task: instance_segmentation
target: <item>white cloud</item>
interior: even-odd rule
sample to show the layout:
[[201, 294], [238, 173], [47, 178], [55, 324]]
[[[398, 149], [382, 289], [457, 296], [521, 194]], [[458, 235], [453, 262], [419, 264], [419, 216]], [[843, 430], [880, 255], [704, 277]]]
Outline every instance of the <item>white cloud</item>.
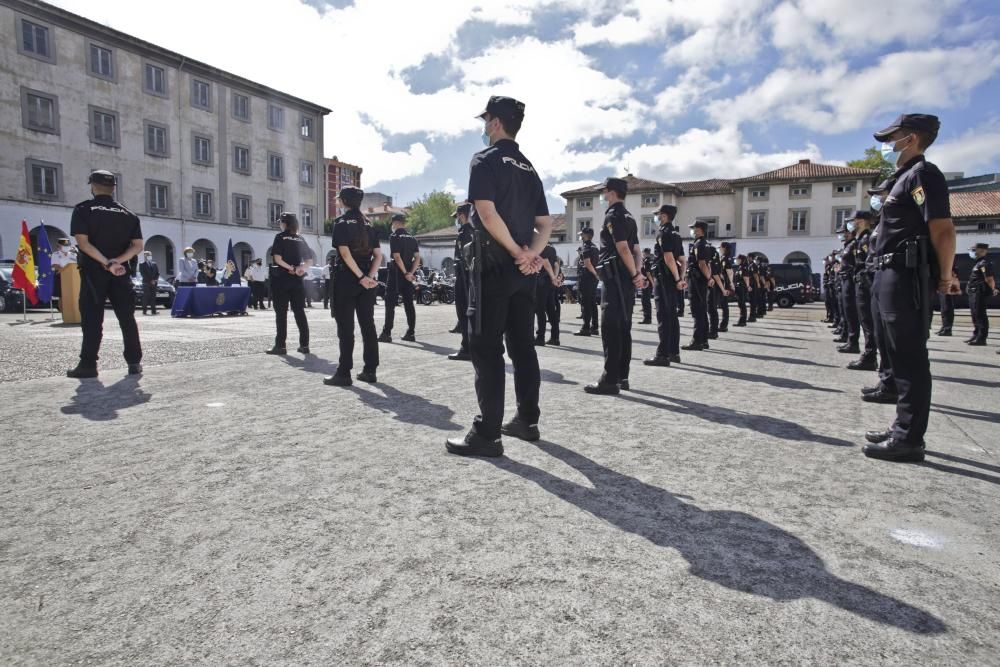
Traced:
[[445, 184], [442, 188], [443, 192], [450, 194], [458, 201], [465, 201], [468, 192], [463, 188], [459, 186], [453, 178], [448, 178]]
[[962, 171], [969, 175], [975, 175], [979, 170], [994, 168], [1000, 158], [1000, 121], [994, 121], [972, 128], [955, 138], [936, 142], [927, 150], [927, 159], [934, 163], [943, 171]]
[[547, 190], [547, 194], [554, 198], [561, 199], [561, 193], [589, 186], [594, 184], [600, 181], [600, 179], [587, 179], [585, 180], [580, 180], [560, 181], [555, 183], [552, 187]]
[[664, 89], [656, 95], [654, 114], [665, 119], [670, 119], [678, 116], [688, 111], [712, 92], [728, 84], [730, 79], [728, 75], [717, 81], [710, 79], [700, 67], [691, 67], [679, 78], [675, 84]]

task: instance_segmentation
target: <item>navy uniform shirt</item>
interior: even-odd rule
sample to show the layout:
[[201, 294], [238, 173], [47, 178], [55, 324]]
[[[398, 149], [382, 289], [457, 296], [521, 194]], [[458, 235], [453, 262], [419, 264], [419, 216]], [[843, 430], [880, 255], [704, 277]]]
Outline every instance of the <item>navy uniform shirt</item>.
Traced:
[[[551, 245], [546, 245], [541, 252], [540, 255], [543, 260], [548, 260], [550, 263], [554, 272], [558, 275], [559, 271], [558, 262], [558, 256], [555, 248]], [[538, 274], [538, 279], [540, 283], [546, 286], [551, 286], [551, 280], [548, 272], [543, 269]]]
[[[520, 151], [517, 142], [504, 138], [487, 149], [475, 154], [471, 162], [468, 195], [470, 201], [485, 200], [493, 202], [499, 215], [507, 227], [515, 243], [520, 246], [530, 246], [533, 239], [535, 218], [549, 215], [546, 198], [541, 180], [528, 160]], [[484, 229], [474, 206], [470, 220], [476, 229]]]
[[890, 178], [891, 188], [880, 212], [880, 223], [875, 252], [880, 255], [902, 251], [904, 242], [919, 236], [927, 237], [929, 233], [928, 224], [930, 220], [951, 217], [948, 187], [941, 171], [933, 164], [926, 161], [924, 156], [920, 155], [909, 161]]
[[398, 272], [398, 267], [392, 255], [399, 253], [401, 261], [406, 268], [406, 272], [400, 272], [401, 274], [408, 272], [413, 263], [415, 255], [419, 252], [419, 246], [417, 241], [405, 228], [401, 228], [394, 231], [390, 236], [389, 242], [390, 250], [391, 266]]
[[[101, 195], [76, 205], [71, 218], [71, 234], [86, 234], [90, 243], [110, 260], [124, 253], [134, 239], [142, 239], [140, 218], [108, 195]], [[100, 271], [105, 270], [98, 262], [81, 251], [78, 255], [78, 263], [81, 270]]]
[[580, 275], [585, 279], [594, 279], [593, 274], [584, 267], [584, 259], [590, 259], [592, 266], [596, 270], [600, 260], [599, 252], [595, 244], [591, 241], [585, 241], [581, 247], [580, 263], [579, 265]]
[[854, 243], [853, 251], [854, 257], [854, 264], [855, 276], [864, 273], [868, 273], [873, 264], [868, 261], [870, 256], [874, 255], [872, 243], [871, 231], [867, 229], [858, 233]]
[[744, 279], [748, 274], [746, 270], [746, 263], [739, 265], [734, 265], [734, 277], [735, 287], [740, 288], [747, 288]]
[[607, 209], [600, 235], [601, 241], [601, 248], [599, 260], [600, 265], [609, 265], [613, 262], [619, 265], [620, 272], [631, 279], [626, 268], [620, 259], [616, 244], [624, 240], [628, 244], [630, 253], [633, 245], [638, 243], [637, 226], [633, 217], [625, 208], [622, 202], [617, 202]]
[[[683, 242], [680, 235], [672, 224], [669, 223], [665, 225], [661, 224], [657, 232], [654, 253], [661, 276], [665, 277], [673, 282], [673, 275], [667, 267], [662, 258], [664, 253], [669, 252], [673, 254], [674, 259], [680, 269], [680, 261], [684, 254]], [[679, 277], [683, 277], [678, 273]]]
[[992, 262], [988, 257], [984, 257], [977, 260], [971, 272], [967, 285], [967, 289], [980, 289], [988, 287], [986, 278], [994, 276], [994, 272]]
[[728, 271], [734, 271], [734, 275], [735, 277], [734, 262], [729, 256], [722, 255], [720, 258], [721, 266], [721, 274], [724, 284], [728, 290], [733, 287], [730, 283]]
[[456, 265], [458, 269], [465, 270], [465, 265], [464, 254], [462, 249], [467, 245], [472, 242], [474, 238], [474, 234], [472, 226], [468, 223], [463, 223], [458, 230], [455, 247], [455, 254], [454, 258], [457, 263]]
[[647, 277], [653, 274], [655, 267], [655, 256], [651, 254], [643, 257], [642, 264], [642, 271]]
[[688, 274], [690, 278], [703, 282], [708, 282], [698, 264], [699, 261], [711, 262], [712, 256], [712, 248], [705, 237], [700, 237], [691, 244], [688, 256]]
[[[273, 255], [280, 256], [285, 263], [295, 267], [306, 261], [315, 259], [315, 254], [302, 236], [288, 232], [279, 232], [274, 238], [271, 251]], [[288, 273], [283, 267], [279, 267], [279, 273]]]
[[852, 239], [844, 243], [843, 251], [841, 257], [841, 268], [840, 275], [842, 279], [853, 279], [855, 267], [855, 254], [854, 254], [856, 242]]
[[339, 248], [347, 247], [361, 271], [366, 273], [370, 270], [373, 259], [373, 251], [379, 247], [377, 233], [365, 216], [358, 209], [351, 209], [334, 221], [332, 236], [333, 247], [338, 248], [338, 259], [337, 264], [338, 270], [350, 273], [350, 270], [339, 255]]
[[[709, 244], [711, 256], [709, 263], [710, 271], [713, 277], [717, 277], [721, 275], [722, 269], [721, 260], [721, 256], [717, 248]], [[717, 279], [717, 283], [722, 279]]]

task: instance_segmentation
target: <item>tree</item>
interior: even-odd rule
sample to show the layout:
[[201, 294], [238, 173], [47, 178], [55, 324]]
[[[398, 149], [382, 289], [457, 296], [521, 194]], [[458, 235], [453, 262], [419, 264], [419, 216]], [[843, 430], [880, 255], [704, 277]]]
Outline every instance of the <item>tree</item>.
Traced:
[[848, 161], [847, 165], [851, 167], [860, 168], [877, 169], [880, 174], [880, 181], [884, 181], [895, 172], [896, 166], [885, 159], [882, 155], [880, 147], [875, 146], [865, 149], [863, 159]]
[[432, 191], [411, 204], [409, 213], [407, 217], [407, 227], [409, 232], [414, 235], [421, 234], [453, 225], [452, 213], [457, 205], [453, 195], [442, 191]]

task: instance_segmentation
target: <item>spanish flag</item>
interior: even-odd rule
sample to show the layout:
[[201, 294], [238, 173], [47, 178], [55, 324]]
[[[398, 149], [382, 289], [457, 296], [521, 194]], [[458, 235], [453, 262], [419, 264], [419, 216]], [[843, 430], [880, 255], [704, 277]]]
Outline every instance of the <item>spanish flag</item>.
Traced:
[[22, 220], [22, 230], [15, 262], [15, 266], [12, 272], [13, 287], [22, 290], [27, 298], [33, 305], [38, 303], [36, 292], [35, 279], [35, 269], [28, 228], [26, 221]]

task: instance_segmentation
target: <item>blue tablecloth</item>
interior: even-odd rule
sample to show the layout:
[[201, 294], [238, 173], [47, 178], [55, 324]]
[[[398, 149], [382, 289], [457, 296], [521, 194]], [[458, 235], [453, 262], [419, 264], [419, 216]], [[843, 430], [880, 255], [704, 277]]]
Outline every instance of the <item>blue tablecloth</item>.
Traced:
[[201, 286], [199, 287], [180, 287], [176, 289], [176, 294], [171, 313], [173, 317], [193, 316], [197, 317], [210, 315], [218, 313], [245, 313], [250, 300], [250, 287], [217, 287]]

